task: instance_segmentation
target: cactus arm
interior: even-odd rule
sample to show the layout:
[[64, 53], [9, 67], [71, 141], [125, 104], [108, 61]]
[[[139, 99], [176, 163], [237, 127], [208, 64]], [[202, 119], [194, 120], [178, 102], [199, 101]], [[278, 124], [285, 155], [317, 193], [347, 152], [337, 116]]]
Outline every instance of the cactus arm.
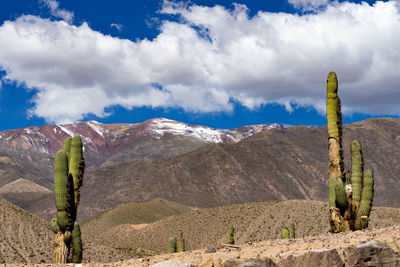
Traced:
[[74, 198], [75, 206], [76, 210], [79, 204], [80, 194], [80, 188], [82, 184], [83, 179], [84, 167], [84, 161], [82, 151], [82, 141], [80, 137], [78, 136], [74, 136], [71, 141], [70, 157], [69, 166], [69, 172], [72, 176], [73, 178], [74, 190]]
[[363, 164], [364, 166], [362, 151], [362, 147], [360, 142], [356, 140], [353, 140], [351, 144], [352, 166], [352, 170], [351, 174], [352, 180], [352, 189], [353, 193], [352, 196], [355, 207], [357, 209], [360, 203], [361, 199], [361, 195], [363, 184], [362, 176], [363, 174]]
[[82, 259], [83, 251], [82, 244], [81, 233], [79, 224], [75, 224], [74, 228], [72, 232], [72, 250], [70, 256], [69, 262], [72, 263], [81, 263]]
[[66, 153], [68, 158], [69, 158], [71, 146], [71, 138], [66, 138], [64, 141], [64, 142], [62, 150], [64, 150]]
[[372, 206], [374, 181], [373, 176], [371, 170], [367, 170], [364, 172], [363, 185], [361, 199], [359, 207], [357, 211], [356, 226], [356, 230], [359, 230], [367, 228], [368, 224], [368, 220]]
[[59, 150], [56, 155], [55, 159], [54, 174], [54, 178], [56, 207], [58, 212], [57, 215], [57, 221], [59, 228], [63, 233], [71, 223], [71, 195], [70, 193], [72, 188], [70, 175], [69, 177], [68, 172], [68, 159], [66, 154], [64, 150]]

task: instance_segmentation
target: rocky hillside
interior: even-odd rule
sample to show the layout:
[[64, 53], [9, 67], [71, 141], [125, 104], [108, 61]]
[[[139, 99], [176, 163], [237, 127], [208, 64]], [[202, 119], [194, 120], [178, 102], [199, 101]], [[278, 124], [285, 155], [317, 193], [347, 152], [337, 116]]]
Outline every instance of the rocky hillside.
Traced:
[[[280, 239], [282, 226], [289, 226], [293, 221], [296, 229], [296, 237], [310, 237], [328, 233], [329, 229], [328, 215], [328, 206], [326, 202], [303, 200], [289, 200], [287, 201], [253, 202], [205, 209], [195, 210], [172, 216], [147, 224], [133, 220], [112, 226], [110, 225], [102, 227], [101, 233], [95, 232], [89, 229], [96, 229], [95, 222], [89, 221], [83, 224], [86, 238], [100, 244], [123, 249], [127, 251], [144, 251], [154, 254], [165, 253], [167, 249], [167, 242], [169, 237], [178, 235], [179, 230], [183, 231], [187, 250], [192, 250], [213, 247], [226, 243], [227, 233], [230, 226], [235, 227], [235, 244], [242, 245], [248, 242], [255, 242], [266, 240]], [[369, 228], [380, 228], [400, 224], [400, 209], [379, 207], [373, 207]]]
[[[70, 136], [78, 135], [82, 137], [84, 145], [84, 154], [86, 161], [86, 173], [105, 166], [110, 166], [128, 161], [148, 159], [160, 159], [192, 151], [209, 143], [234, 143], [261, 131], [276, 128], [287, 128], [291, 126], [279, 124], [270, 124], [242, 127], [237, 129], [227, 130], [213, 129], [208, 127], [189, 125], [175, 121], [159, 118], [136, 124], [112, 124], [108, 125], [95, 122], [82, 122], [66, 125], [50, 125], [0, 132], [0, 187], [20, 179], [31, 181], [50, 190], [53, 190], [53, 162], [55, 153], [62, 147], [64, 139]], [[4, 195], [4, 197], [15, 203], [21, 203], [25, 199], [19, 199], [15, 191], [14, 198]]]
[[[0, 264], [20, 266], [27, 263], [52, 263], [52, 257], [54, 233], [51, 230], [47, 222], [25, 211], [0, 197]], [[132, 254], [127, 253], [120, 249], [119, 250], [107, 245], [98, 244], [89, 239], [84, 239], [83, 243], [84, 249], [84, 262], [107, 262], [132, 258]]]
[[[327, 146], [327, 131], [325, 127], [313, 128], [298, 126], [283, 130], [277, 129], [258, 133], [237, 143], [209, 144], [194, 151], [165, 159], [136, 161], [103, 168], [87, 174], [82, 188], [79, 218], [83, 220], [123, 203], [148, 201], [154, 198], [159, 197], [190, 206], [207, 207], [256, 201], [299, 199], [327, 200], [328, 155]], [[350, 144], [352, 139], [359, 139], [363, 145], [365, 167], [373, 170], [375, 178], [375, 190], [374, 205], [400, 207], [400, 201], [398, 175], [400, 171], [400, 131], [400, 119], [378, 118], [344, 126], [344, 152], [347, 168], [350, 168]], [[32, 210], [37, 214], [49, 218], [54, 214], [54, 204], [50, 197]]]

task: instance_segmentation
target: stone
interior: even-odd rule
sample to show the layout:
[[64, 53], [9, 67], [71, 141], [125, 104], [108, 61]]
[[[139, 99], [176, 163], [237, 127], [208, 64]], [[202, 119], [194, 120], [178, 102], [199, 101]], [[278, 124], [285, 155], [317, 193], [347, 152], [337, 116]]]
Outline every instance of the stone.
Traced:
[[344, 250], [344, 257], [346, 266], [383, 266], [387, 267], [394, 266], [392, 267], [399, 266], [400, 262], [396, 254], [392, 249], [385, 245], [374, 240], [372, 240], [356, 247], [349, 247]]
[[300, 254], [292, 254], [284, 255], [279, 263], [279, 266], [286, 267], [293, 267], [316, 266], [320, 266], [341, 267], [345, 265], [337, 250], [335, 249], [319, 249], [317, 250], [312, 250], [304, 252]]
[[216, 253], [217, 252], [216, 248], [210, 248], [206, 250], [205, 253]]
[[226, 261], [221, 264], [222, 267], [274, 267], [279, 266], [275, 264], [275, 262], [268, 258], [264, 258], [266, 259], [250, 259], [242, 260], [244, 259], [228, 260]]
[[162, 262], [155, 264], [154, 264], [149, 267], [187, 267], [191, 266], [178, 261], [168, 261], [166, 262]]

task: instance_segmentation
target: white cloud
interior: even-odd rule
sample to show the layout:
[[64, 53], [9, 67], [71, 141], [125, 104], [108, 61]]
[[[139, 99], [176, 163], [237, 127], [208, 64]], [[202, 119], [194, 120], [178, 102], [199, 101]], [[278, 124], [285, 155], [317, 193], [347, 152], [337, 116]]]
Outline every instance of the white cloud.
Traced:
[[294, 6], [294, 8], [306, 11], [316, 10], [327, 5], [329, 2], [329, 0], [288, 0], [288, 2]]
[[112, 28], [115, 28], [117, 31], [121, 31], [122, 29], [122, 25], [120, 24], [113, 23], [109, 26]]
[[330, 70], [337, 71], [344, 113], [357, 112], [394, 115], [400, 115], [398, 76], [400, 72], [400, 12], [395, 1], [377, 2], [374, 6], [344, 2], [330, 5], [325, 9], [314, 14], [300, 15], [260, 12], [252, 18], [248, 18], [248, 11], [244, 5], [236, 5], [234, 10], [228, 10], [222, 6], [208, 7], [165, 2], [161, 12], [180, 15], [181, 21], [163, 21], [160, 28], [160, 34], [153, 40], [130, 41], [111, 37], [93, 30], [85, 23], [79, 26], [70, 25], [63, 21], [52, 21], [32, 16], [23, 16], [14, 21], [7, 21], [0, 28], [0, 65], [7, 73], [3, 82], [7, 80], [23, 83], [27, 88], [37, 88], [39, 92], [33, 100], [35, 106], [30, 112], [51, 122], [69, 122], [81, 119], [89, 112], [101, 117], [109, 115], [104, 112], [106, 107], [119, 104], [127, 108], [144, 106], [155, 107], [178, 107], [194, 112], [232, 111], [231, 98], [252, 109], [267, 103], [280, 103], [289, 111], [299, 107], [314, 107], [323, 114], [325, 107], [325, 79]]
[[55, 0], [38, 0], [47, 6], [50, 10], [51, 11], [51, 15], [55, 17], [60, 18], [71, 24], [73, 20], [74, 14], [73, 12], [68, 11], [59, 8], [59, 2]]

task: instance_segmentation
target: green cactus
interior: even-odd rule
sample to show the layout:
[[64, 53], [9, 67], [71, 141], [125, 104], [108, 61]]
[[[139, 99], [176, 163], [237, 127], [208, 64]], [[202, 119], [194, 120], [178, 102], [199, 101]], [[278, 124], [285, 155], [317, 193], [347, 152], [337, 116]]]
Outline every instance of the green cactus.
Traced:
[[289, 234], [290, 238], [295, 238], [295, 226], [293, 222], [291, 222], [289, 230]]
[[288, 228], [284, 226], [283, 228], [282, 226], [281, 233], [281, 238], [283, 239], [287, 239], [291, 236], [290, 235]]
[[176, 247], [177, 247], [176, 251], [179, 252], [184, 252], [185, 250], [185, 239], [183, 237], [183, 231], [181, 230], [179, 230], [179, 236], [177, 240], [177, 244]]
[[53, 232], [56, 233], [58, 232], [58, 227], [57, 220], [58, 219], [54, 218], [50, 221], [50, 226]]
[[175, 253], [177, 248], [177, 239], [174, 237], [170, 237], [168, 241], [168, 253]]
[[[79, 136], [65, 139], [63, 149], [58, 151], [55, 158], [54, 177], [56, 206], [58, 211], [57, 215], [58, 233], [56, 237], [56, 247], [54, 251], [54, 263], [66, 263], [72, 260], [77, 260], [82, 254], [82, 249], [78, 250], [71, 249], [71, 243], [74, 247], [75, 244], [81, 243], [81, 239], [73, 238], [75, 230], [75, 236], [80, 235], [79, 225], [74, 226], [80, 196], [80, 188], [82, 184], [84, 169], [85, 166], [82, 151], [82, 142]], [[65, 247], [67, 248], [67, 253]]]
[[351, 144], [352, 166], [351, 171], [351, 175], [344, 169], [344, 165], [342, 143], [342, 120], [340, 100], [337, 94], [338, 88], [337, 75], [332, 71], [328, 76], [327, 83], [327, 119], [329, 139], [329, 143], [328, 147], [329, 153], [329, 171], [330, 177], [328, 185], [329, 201], [329, 217], [331, 228], [331, 232], [336, 233], [351, 230], [358, 230], [367, 228], [369, 214], [372, 206], [373, 192], [373, 177], [371, 171], [366, 171], [363, 176], [363, 170], [364, 166], [361, 143], [354, 139]]
[[233, 245], [234, 245], [234, 229], [232, 225], [229, 229], [227, 239], [227, 243]]
[[79, 224], [75, 224], [74, 228], [72, 232], [72, 249], [69, 258], [69, 262], [72, 263], [81, 263], [82, 259], [83, 251], [82, 244], [81, 233]]

